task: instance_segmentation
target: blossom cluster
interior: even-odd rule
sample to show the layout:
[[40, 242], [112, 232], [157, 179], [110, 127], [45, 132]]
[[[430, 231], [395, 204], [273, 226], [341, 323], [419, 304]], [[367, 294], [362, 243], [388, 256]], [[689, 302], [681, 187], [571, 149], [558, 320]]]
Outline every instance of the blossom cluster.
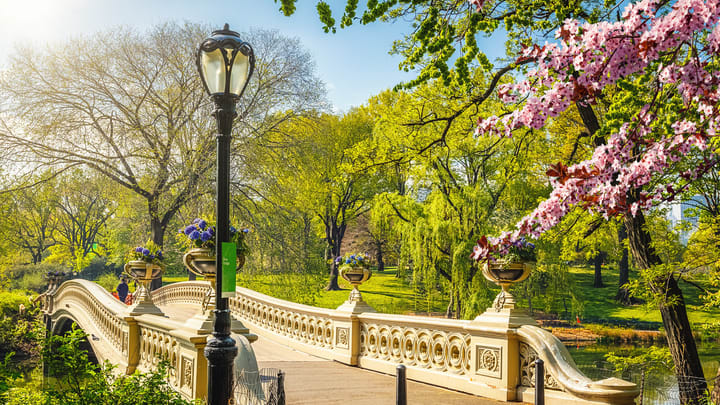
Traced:
[[[479, 120], [476, 133], [511, 136], [513, 130], [523, 127], [538, 129], [544, 126], [548, 118], [556, 116], [573, 104], [590, 105], [605, 87], [640, 71], [653, 73], [657, 78], [657, 92], [675, 90], [683, 101], [684, 118], [671, 125], [671, 131], [658, 130], [656, 125], [658, 105], [654, 102], [645, 105], [630, 122], [624, 122], [616, 132], [609, 135], [605, 144], [597, 147], [590, 159], [568, 167], [559, 162], [548, 170], [553, 188], [550, 197], [517, 224], [515, 232], [507, 232], [497, 238], [480, 239], [472, 255], [476, 260], [488, 259], [494, 252], [500, 254], [524, 235], [536, 238], [559, 223], [572, 207], [579, 206], [607, 217], [621, 215], [636, 215], [638, 211], [672, 198], [694, 180], [715, 166], [719, 159], [713, 154], [707, 154], [703, 161], [680, 173], [681, 183], [651, 185], [652, 179], [674, 167], [692, 151], [705, 151], [720, 128], [720, 117], [717, 107], [720, 96], [720, 74], [702, 57], [683, 57], [681, 51], [690, 44], [698, 47], [695, 53], [709, 59], [720, 52], [720, 3], [716, 1], [677, 0], [668, 13], [658, 12], [658, 0], [642, 0], [627, 7], [621, 20], [615, 23], [605, 22], [580, 24], [569, 19], [556, 34], [560, 42], [526, 49], [519, 61], [534, 60], [537, 65], [522, 82], [503, 85], [498, 89], [500, 98], [506, 102], [526, 101], [518, 109], [502, 118], [495, 116]], [[696, 45], [693, 39], [701, 36], [707, 32], [707, 40]], [[636, 197], [628, 198], [631, 190], [642, 190]]]
[[367, 267], [367, 263], [366, 259], [367, 255], [364, 255], [356, 253], [348, 254], [344, 256], [340, 256], [336, 257], [335, 262], [340, 268], [344, 267], [359, 268]]
[[[184, 228], [179, 230], [179, 235], [182, 243], [188, 248], [207, 248], [215, 250], [216, 244], [216, 229], [215, 225], [211, 224], [206, 220], [201, 218], [196, 218], [193, 222]], [[235, 243], [238, 254], [245, 254], [248, 249], [245, 240], [245, 235], [250, 232], [248, 228], [244, 228], [238, 229], [231, 225], [229, 228], [230, 234], [230, 242]]]
[[136, 247], [131, 251], [130, 256], [131, 260], [138, 260], [143, 261], [149, 263], [160, 264], [163, 262], [164, 258], [162, 251], [153, 242], [149, 241], [144, 246], [140, 246]]
[[[555, 117], [575, 102], [592, 103], [603, 88], [625, 77], [643, 70], [656, 61], [661, 54], [675, 50], [699, 32], [712, 29], [705, 50], [710, 53], [716, 53], [720, 47], [720, 31], [716, 25], [720, 8], [717, 2], [697, 0], [678, 0], [668, 14], [655, 15], [659, 0], [642, 0], [627, 7], [621, 20], [615, 23], [605, 22], [579, 24], [576, 20], [566, 20], [564, 24], [556, 33], [559, 43], [547, 43], [543, 46], [527, 47], [517, 61], [535, 60], [537, 67], [527, 73], [525, 80], [500, 86], [499, 95], [504, 102], [509, 103], [522, 99], [527, 99], [522, 107], [501, 118], [495, 116], [479, 120], [477, 132], [511, 136], [513, 130], [523, 127], [538, 129], [543, 126], [548, 118]], [[656, 68], [659, 76], [667, 83], [680, 83], [679, 89], [686, 101], [690, 101], [701, 90], [709, 90], [715, 94], [707, 95], [709, 103], [703, 102], [703, 108], [711, 110], [717, 95], [715, 75], [706, 72], [702, 63], [696, 60], [683, 60], [665, 65], [661, 64]]]

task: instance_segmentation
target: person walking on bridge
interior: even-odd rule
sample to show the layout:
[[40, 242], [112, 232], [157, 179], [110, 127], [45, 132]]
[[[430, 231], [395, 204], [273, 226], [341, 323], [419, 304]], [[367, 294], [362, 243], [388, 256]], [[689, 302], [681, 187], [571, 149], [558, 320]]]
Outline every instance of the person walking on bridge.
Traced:
[[127, 297], [129, 291], [129, 287], [127, 283], [125, 278], [123, 277], [120, 282], [116, 289], [118, 296], [119, 300], [124, 303]]

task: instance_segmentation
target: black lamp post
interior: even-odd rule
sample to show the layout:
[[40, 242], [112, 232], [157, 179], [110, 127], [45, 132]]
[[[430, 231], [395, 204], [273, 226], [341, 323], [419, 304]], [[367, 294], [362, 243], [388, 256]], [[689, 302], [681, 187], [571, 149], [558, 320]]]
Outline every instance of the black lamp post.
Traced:
[[216, 249], [216, 304], [213, 336], [207, 343], [204, 353], [208, 360], [208, 405], [227, 405], [232, 393], [233, 379], [232, 368], [234, 359], [238, 351], [236, 343], [230, 336], [230, 315], [227, 298], [222, 298], [222, 242], [229, 242], [229, 196], [231, 132], [233, 121], [237, 114], [235, 106], [245, 89], [254, 68], [254, 54], [251, 45], [241, 40], [238, 33], [230, 30], [227, 23], [222, 30], [213, 31], [211, 36], [202, 42], [198, 50], [196, 63], [205, 89], [212, 98], [216, 107], [213, 113], [218, 125], [217, 144], [217, 199], [216, 216], [217, 220]]

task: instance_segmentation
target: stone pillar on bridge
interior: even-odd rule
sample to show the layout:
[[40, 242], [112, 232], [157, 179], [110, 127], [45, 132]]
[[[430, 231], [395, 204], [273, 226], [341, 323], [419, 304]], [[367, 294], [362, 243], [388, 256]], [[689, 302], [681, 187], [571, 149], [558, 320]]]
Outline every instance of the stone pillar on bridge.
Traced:
[[472, 380], [480, 386], [479, 395], [503, 401], [517, 401], [517, 387], [520, 383], [520, 346], [517, 331], [522, 325], [537, 325], [536, 321], [529, 317], [524, 310], [516, 309], [513, 302], [489, 308], [465, 327], [472, 337], [470, 355]]
[[354, 288], [349, 297], [337, 310], [346, 316], [335, 320], [334, 341], [333, 343], [337, 354], [336, 361], [355, 366], [358, 364], [358, 357], [360, 353], [360, 340], [361, 328], [358, 315], [362, 313], [374, 313], [377, 311], [364, 301], [357, 288]]

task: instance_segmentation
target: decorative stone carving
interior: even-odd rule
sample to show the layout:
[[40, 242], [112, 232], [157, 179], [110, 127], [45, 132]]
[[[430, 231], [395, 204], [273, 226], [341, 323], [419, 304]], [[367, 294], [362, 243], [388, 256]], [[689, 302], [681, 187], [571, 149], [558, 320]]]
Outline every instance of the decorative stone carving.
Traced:
[[[140, 366], [147, 369], [154, 368], [158, 363], [160, 359], [168, 360], [172, 368], [178, 368], [177, 357], [178, 343], [176, 338], [164, 331], [149, 327], [140, 326]], [[174, 373], [170, 373], [171, 378]]]
[[425, 368], [462, 375], [468, 374], [470, 369], [470, 335], [445, 331], [377, 324], [368, 324], [362, 323], [360, 337], [360, 355], [372, 358], [391, 361], [421, 368]]
[[486, 375], [497, 378], [501, 378], [502, 362], [502, 347], [475, 345], [476, 352], [476, 374]]
[[[240, 295], [229, 299], [229, 306], [232, 316], [267, 330], [280, 334], [287, 338], [311, 345], [331, 349], [340, 344], [340, 336], [333, 339], [334, 323], [332, 319], [296, 311], [283, 307], [276, 307], [271, 303], [262, 301], [245, 296]], [[345, 348], [349, 347], [349, 329], [346, 329]]]
[[82, 311], [90, 316], [90, 319], [97, 328], [97, 330], [107, 342], [111, 343], [115, 350], [122, 352], [123, 339], [122, 330], [125, 323], [122, 319], [111, 312], [102, 304], [98, 298], [84, 290], [76, 288], [77, 281], [63, 283], [64, 288], [60, 289], [54, 299], [57, 302], [67, 302], [71, 301], [78, 305]]
[[123, 331], [122, 334], [122, 352], [125, 356], [126, 355], [128, 354], [129, 340], [129, 336], [127, 331]]
[[349, 328], [342, 328], [338, 327], [337, 329], [336, 327], [336, 338], [337, 336], [336, 345], [339, 347], [348, 348], [349, 346]]
[[193, 365], [194, 360], [181, 355], [182, 359], [182, 364], [181, 368], [182, 372], [181, 377], [181, 382], [180, 384], [181, 388], [191, 388], [193, 381], [193, 369], [194, 363]]
[[[533, 387], [535, 386], [535, 361], [538, 357], [536, 351], [527, 344], [520, 342], [520, 364], [521, 378], [520, 385], [524, 386]], [[555, 378], [545, 369], [544, 383], [545, 389], [563, 390]]]

